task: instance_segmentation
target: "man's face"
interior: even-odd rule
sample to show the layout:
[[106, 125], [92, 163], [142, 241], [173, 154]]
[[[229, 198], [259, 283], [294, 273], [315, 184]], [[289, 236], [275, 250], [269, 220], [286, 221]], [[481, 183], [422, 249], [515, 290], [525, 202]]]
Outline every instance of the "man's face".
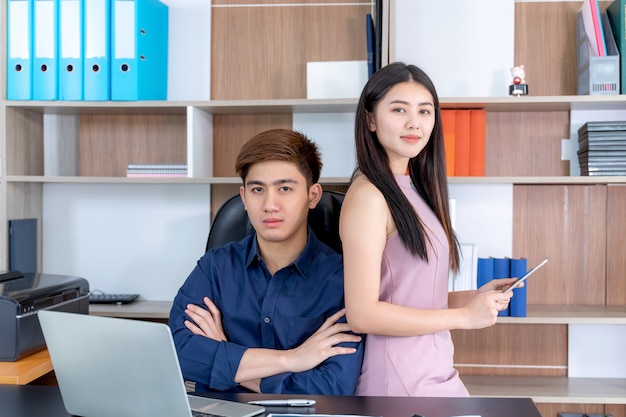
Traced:
[[321, 188], [317, 183], [308, 189], [305, 177], [300, 173], [295, 164], [281, 161], [270, 161], [253, 164], [249, 169], [244, 185], [240, 188], [240, 193], [251, 223], [257, 233], [257, 238], [261, 247], [265, 242], [272, 243], [285, 243], [306, 244], [307, 220], [309, 209], [314, 208], [319, 199], [317, 193], [321, 194]]

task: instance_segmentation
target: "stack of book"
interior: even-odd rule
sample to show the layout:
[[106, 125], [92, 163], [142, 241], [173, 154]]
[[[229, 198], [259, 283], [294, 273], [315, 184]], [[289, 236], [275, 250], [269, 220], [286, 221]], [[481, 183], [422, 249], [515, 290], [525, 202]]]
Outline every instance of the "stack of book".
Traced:
[[579, 147], [578, 156], [581, 175], [586, 176], [626, 175], [626, 121], [607, 122], [586, 122], [578, 131], [578, 139]]
[[441, 112], [446, 160], [446, 170], [448, 176], [485, 176], [486, 127], [486, 109], [443, 109]]
[[187, 164], [134, 164], [132, 163], [127, 165], [127, 177], [187, 177]]

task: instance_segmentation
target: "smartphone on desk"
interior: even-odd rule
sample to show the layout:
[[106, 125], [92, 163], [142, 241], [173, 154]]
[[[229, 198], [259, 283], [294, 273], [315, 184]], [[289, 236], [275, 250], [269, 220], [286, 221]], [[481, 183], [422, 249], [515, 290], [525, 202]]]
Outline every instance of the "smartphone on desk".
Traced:
[[503, 292], [507, 293], [520, 286], [522, 282], [523, 282], [532, 274], [548, 262], [548, 258], [546, 258], [540, 263], [536, 266], [530, 270], [510, 287]]

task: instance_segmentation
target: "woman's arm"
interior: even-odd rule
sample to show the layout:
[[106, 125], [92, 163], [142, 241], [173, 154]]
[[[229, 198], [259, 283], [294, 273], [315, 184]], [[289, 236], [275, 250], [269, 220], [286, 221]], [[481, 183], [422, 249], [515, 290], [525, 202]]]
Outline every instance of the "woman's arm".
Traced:
[[412, 336], [454, 329], [465, 329], [486, 327], [495, 323], [499, 309], [505, 308], [510, 296], [496, 291], [489, 291], [478, 294], [460, 308], [444, 309], [417, 309], [379, 301], [381, 261], [384, 248], [388, 237], [396, 232], [389, 210], [382, 194], [363, 177], [359, 177], [353, 183], [347, 193], [343, 203], [340, 221], [340, 230], [343, 247], [346, 317], [353, 332], [394, 336]]

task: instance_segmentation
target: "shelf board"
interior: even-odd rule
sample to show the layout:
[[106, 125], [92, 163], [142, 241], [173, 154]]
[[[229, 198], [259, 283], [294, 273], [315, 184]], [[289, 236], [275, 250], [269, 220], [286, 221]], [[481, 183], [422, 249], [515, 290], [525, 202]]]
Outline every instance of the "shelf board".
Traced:
[[[137, 178], [117, 177], [92, 177], [70, 176], [41, 176], [19, 175], [8, 175], [6, 178], [7, 182], [22, 183], [32, 182], [37, 183], [100, 183], [123, 184], [240, 184], [242, 180], [238, 177], [201, 177], [196, 178], [188, 177]], [[569, 185], [622, 184], [626, 184], [626, 176], [569, 177], [448, 177], [449, 184], [501, 184], [524, 185]], [[322, 177], [319, 182], [323, 185], [347, 185], [350, 181], [350, 177]]]
[[277, 114], [355, 112], [358, 99], [273, 99], [271, 100], [223, 100], [201, 101], [136, 101], [120, 102], [116, 101], [100, 102], [50, 101], [6, 101], [7, 108], [27, 109], [48, 114], [75, 114], [114, 113], [182, 114], [186, 112], [187, 107], [194, 107], [205, 111], [211, 114]]
[[527, 317], [498, 317], [497, 323], [520, 324], [626, 324], [626, 306], [589, 306], [545, 305], [529, 305], [527, 308]]
[[626, 404], [626, 378], [583, 378], [549, 377], [504, 376], [460, 375], [472, 397], [499, 398], [503, 397], [514, 398], [530, 398], [537, 403], [572, 403], [595, 404]]
[[[338, 99], [302, 99], [241, 100], [175, 101], [113, 101], [101, 102], [79, 101], [5, 101], [7, 108], [27, 109], [54, 114], [110, 113], [185, 113], [187, 107], [195, 107], [212, 114], [258, 114], [355, 112], [358, 98]], [[446, 97], [440, 98], [441, 107], [452, 109], [470, 108], [475, 109], [483, 108], [489, 111], [559, 111], [582, 110], [609, 110], [626, 109], [626, 95], [575, 95], [571, 96], [469, 97]]]
[[[197, 178], [185, 177], [157, 177], [153, 178], [139, 177], [128, 178], [126, 177], [93, 177], [71, 176], [39, 176], [17, 175], [9, 175], [6, 182], [13, 183], [67, 183], [71, 184], [76, 183], [107, 184], [210, 184], [214, 185], [223, 184], [228, 184], [241, 185], [241, 177], [201, 177]], [[349, 177], [327, 177], [325, 178], [320, 178], [320, 184], [335, 185], [344, 185], [349, 183]]]

